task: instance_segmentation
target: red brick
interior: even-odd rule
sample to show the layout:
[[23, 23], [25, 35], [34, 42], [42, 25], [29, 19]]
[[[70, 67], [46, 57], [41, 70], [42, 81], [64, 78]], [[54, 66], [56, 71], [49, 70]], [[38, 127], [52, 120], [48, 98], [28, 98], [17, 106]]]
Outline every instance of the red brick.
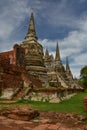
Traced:
[[58, 129], [58, 125], [51, 125], [47, 128], [53, 130], [57, 130]]
[[40, 125], [34, 128], [33, 130], [46, 130], [48, 128], [49, 124], [43, 124], [45, 125]]
[[0, 115], [0, 120], [5, 120], [6, 118], [7, 117], [1, 116]]

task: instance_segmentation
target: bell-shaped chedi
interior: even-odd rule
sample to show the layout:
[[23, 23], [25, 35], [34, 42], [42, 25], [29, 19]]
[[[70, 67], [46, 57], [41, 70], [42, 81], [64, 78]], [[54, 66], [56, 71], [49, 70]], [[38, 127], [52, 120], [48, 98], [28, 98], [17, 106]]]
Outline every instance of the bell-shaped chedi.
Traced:
[[46, 81], [43, 79], [43, 77], [48, 78], [46, 77], [47, 73], [46, 68], [44, 64], [44, 60], [43, 58], [44, 54], [43, 52], [43, 48], [41, 44], [39, 44], [37, 40], [38, 40], [35, 29], [34, 18], [33, 12], [32, 14], [31, 12], [30, 23], [28, 29], [28, 31], [26, 35], [24, 40], [21, 45], [24, 49], [25, 47], [25, 55], [24, 59], [25, 65], [26, 70], [32, 75], [35, 75], [39, 77], [42, 81], [42, 82]]

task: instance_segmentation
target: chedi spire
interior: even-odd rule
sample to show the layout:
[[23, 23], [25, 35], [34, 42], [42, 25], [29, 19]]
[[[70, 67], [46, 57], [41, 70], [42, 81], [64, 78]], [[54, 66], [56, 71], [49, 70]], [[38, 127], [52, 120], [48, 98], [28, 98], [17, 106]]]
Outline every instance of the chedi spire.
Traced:
[[68, 55], [66, 58], [66, 71], [67, 73], [71, 73], [68, 60]]
[[49, 56], [49, 52], [47, 47], [46, 46], [45, 57], [48, 57]]
[[35, 29], [34, 16], [33, 11], [31, 14], [30, 21], [27, 34], [26, 33], [25, 39], [30, 39], [37, 40], [38, 39], [36, 33]]
[[55, 61], [61, 61], [60, 59], [60, 55], [58, 43], [57, 41], [56, 50]]

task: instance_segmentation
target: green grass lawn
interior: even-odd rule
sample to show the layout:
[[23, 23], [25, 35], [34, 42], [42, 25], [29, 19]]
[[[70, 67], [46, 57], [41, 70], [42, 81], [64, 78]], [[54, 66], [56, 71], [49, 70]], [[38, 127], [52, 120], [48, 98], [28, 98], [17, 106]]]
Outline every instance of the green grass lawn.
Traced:
[[87, 96], [87, 92], [82, 92], [84, 93], [79, 93], [71, 98], [67, 100], [65, 100], [59, 103], [53, 103], [45, 102], [31, 101], [19, 100], [18, 102], [14, 103], [9, 103], [11, 104], [6, 103], [2, 103], [2, 99], [0, 105], [0, 109], [10, 108], [21, 107], [19, 108], [24, 107], [33, 108], [39, 110], [49, 111], [53, 111], [67, 113], [74, 113], [78, 114], [87, 115], [87, 113], [84, 109], [84, 97]]
[[38, 110], [53, 111], [55, 111], [67, 113], [68, 112], [69, 113], [73, 113], [87, 115], [87, 112], [85, 111], [84, 110], [84, 98], [87, 94], [86, 92], [82, 92], [84, 93], [79, 93], [71, 98], [67, 100], [63, 101], [59, 103], [55, 103], [43, 102], [29, 101], [24, 101], [22, 100], [17, 103], [21, 104], [19, 103], [26, 104], [31, 104], [33, 107], [34, 108]]

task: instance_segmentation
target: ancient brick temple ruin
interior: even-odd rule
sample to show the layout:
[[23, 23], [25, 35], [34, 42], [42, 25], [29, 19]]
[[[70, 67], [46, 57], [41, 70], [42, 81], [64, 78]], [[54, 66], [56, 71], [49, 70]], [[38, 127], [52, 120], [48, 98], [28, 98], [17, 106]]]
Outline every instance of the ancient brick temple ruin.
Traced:
[[26, 34], [25, 38], [22, 43], [18, 44], [16, 44], [13, 46], [13, 50], [5, 52], [1, 52], [0, 55], [0, 91], [3, 91], [3, 89], [10, 88], [10, 89], [12, 88], [15, 90], [16, 87], [16, 92], [23, 88], [24, 85], [30, 86], [28, 85], [39, 87], [52, 87], [73, 88], [80, 88], [80, 87], [77, 82], [76, 79], [74, 79], [69, 66], [68, 57], [66, 57], [66, 67], [65, 69], [61, 61], [59, 47], [57, 42], [55, 57], [54, 59], [53, 55], [49, 55], [48, 48], [46, 48], [46, 50], [45, 55], [43, 51], [43, 46], [39, 43], [38, 42], [38, 38], [36, 34], [35, 27], [34, 18], [33, 13], [31, 13], [30, 22], [27, 34]]

